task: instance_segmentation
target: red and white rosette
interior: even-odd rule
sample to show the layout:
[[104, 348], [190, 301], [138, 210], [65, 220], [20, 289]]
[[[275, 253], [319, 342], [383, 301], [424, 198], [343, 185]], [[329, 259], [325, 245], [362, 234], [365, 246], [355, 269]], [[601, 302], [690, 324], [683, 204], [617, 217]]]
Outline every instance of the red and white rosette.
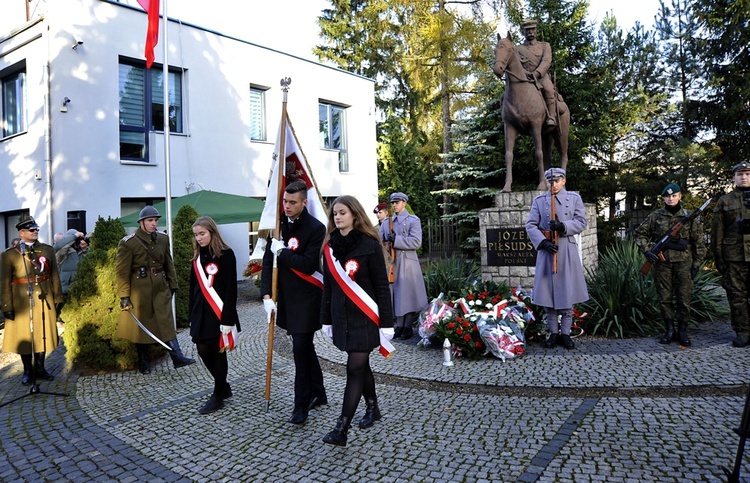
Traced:
[[208, 275], [208, 281], [209, 287], [212, 287], [214, 278], [216, 274], [218, 274], [219, 270], [218, 266], [214, 263], [212, 262], [207, 265], [205, 270]]
[[355, 279], [354, 276], [359, 270], [360, 266], [356, 259], [348, 259], [344, 265], [344, 269], [347, 275], [353, 280]]
[[290, 250], [295, 251], [299, 249], [299, 247], [300, 243], [298, 238], [296, 237], [291, 237], [287, 243], [287, 246]]
[[43, 273], [47, 265], [48, 260], [47, 259], [46, 257], [42, 256], [41, 255], [38, 259], [40, 266], [40, 274]]

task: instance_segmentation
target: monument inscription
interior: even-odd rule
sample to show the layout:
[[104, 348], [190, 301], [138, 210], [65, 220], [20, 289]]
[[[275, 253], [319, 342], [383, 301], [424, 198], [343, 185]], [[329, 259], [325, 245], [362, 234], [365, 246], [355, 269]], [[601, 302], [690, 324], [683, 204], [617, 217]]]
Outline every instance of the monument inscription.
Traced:
[[486, 238], [487, 264], [490, 266], [535, 266], [537, 252], [530, 240], [526, 232], [525, 228], [515, 227], [517, 228], [486, 228]]

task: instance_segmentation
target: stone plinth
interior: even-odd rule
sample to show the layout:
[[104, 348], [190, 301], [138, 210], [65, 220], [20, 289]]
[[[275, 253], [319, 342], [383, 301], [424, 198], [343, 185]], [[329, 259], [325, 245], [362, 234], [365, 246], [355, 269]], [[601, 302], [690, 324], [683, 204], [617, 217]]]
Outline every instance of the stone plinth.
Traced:
[[[525, 289], [533, 289], [535, 266], [488, 266], [488, 250], [487, 229], [503, 229], [524, 228], [534, 198], [545, 191], [526, 191], [524, 192], [498, 193], [495, 198], [495, 207], [479, 211], [480, 244], [482, 268], [482, 280], [506, 284], [510, 287], [521, 286]], [[595, 204], [585, 204], [587, 223], [587, 228], [580, 236], [581, 257], [583, 265], [587, 270], [594, 270], [598, 263], [598, 255], [596, 215]]]

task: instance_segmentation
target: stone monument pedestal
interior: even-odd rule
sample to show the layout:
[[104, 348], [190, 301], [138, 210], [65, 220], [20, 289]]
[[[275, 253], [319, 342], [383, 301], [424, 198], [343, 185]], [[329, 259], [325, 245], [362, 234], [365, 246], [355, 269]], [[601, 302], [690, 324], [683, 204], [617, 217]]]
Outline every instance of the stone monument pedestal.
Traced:
[[[535, 271], [536, 251], [526, 234], [525, 225], [534, 198], [546, 192], [537, 190], [521, 192], [499, 193], [495, 196], [495, 207], [479, 211], [479, 219], [482, 280], [506, 284], [512, 288], [520, 285], [526, 290], [533, 289]], [[596, 209], [594, 204], [585, 204], [587, 227], [585, 231], [579, 235], [579, 254], [585, 269], [595, 269], [598, 263]]]

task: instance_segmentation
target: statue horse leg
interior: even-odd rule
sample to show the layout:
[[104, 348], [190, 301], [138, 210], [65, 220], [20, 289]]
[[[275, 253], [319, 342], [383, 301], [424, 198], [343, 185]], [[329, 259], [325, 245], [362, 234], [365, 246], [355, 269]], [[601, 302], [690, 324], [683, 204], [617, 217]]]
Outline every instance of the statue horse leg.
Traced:
[[538, 168], [539, 178], [538, 190], [545, 191], [547, 187], [546, 179], [544, 177], [544, 153], [542, 135], [542, 126], [535, 124], [531, 126], [530, 133], [532, 137], [534, 146], [534, 159], [536, 162]]
[[518, 133], [515, 127], [510, 123], [505, 123], [504, 127], [505, 135], [505, 150], [506, 172], [506, 179], [505, 184], [502, 190], [504, 192], [511, 192], [512, 178], [512, 172], [513, 152]]

